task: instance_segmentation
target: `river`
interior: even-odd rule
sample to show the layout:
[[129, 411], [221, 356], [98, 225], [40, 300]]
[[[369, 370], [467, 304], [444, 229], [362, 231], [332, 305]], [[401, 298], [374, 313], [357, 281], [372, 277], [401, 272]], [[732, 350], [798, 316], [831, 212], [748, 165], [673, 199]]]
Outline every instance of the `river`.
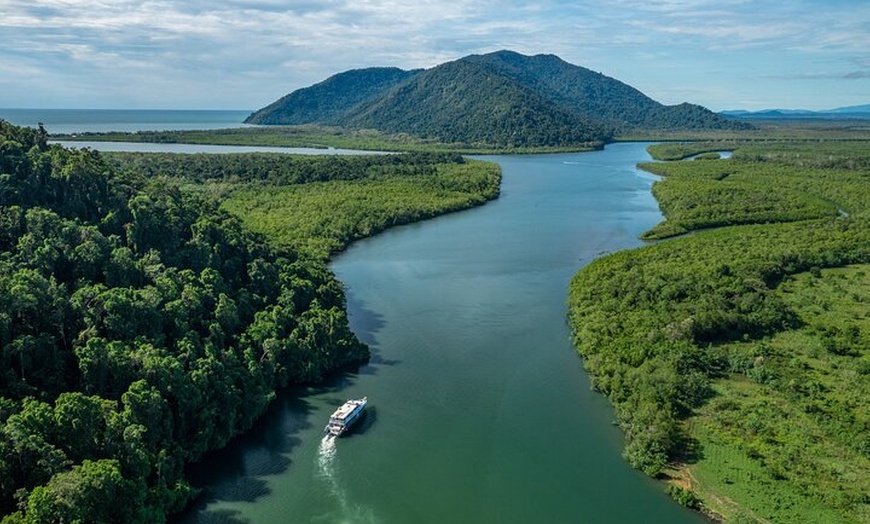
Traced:
[[[654, 178], [634, 168], [637, 162], [648, 159], [644, 143], [622, 143], [595, 153], [481, 157], [501, 164], [503, 171], [502, 197], [486, 206], [391, 230], [354, 244], [331, 265], [347, 288], [352, 329], [373, 348], [370, 364], [335, 377], [322, 386], [285, 391], [253, 429], [222, 451], [208, 455], [193, 472], [194, 483], [204, 490], [197, 503], [176, 520], [181, 523], [541, 523], [701, 523], [707, 520], [672, 503], [658, 483], [629, 468], [620, 455], [623, 442], [608, 401], [593, 391], [571, 344], [566, 319], [568, 281], [579, 268], [601, 254], [640, 245], [638, 235], [662, 218], [649, 189]], [[322, 429], [331, 411], [345, 400], [366, 395], [370, 403], [367, 416], [352, 434], [334, 441], [322, 439]]]

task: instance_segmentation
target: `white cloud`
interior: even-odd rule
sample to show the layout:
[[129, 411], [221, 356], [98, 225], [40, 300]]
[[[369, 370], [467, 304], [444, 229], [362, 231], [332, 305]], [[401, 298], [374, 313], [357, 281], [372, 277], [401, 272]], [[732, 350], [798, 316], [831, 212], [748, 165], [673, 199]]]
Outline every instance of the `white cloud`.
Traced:
[[[687, 92], [679, 79], [656, 74], [648, 56], [659, 57], [661, 68], [696, 67], [705, 60], [728, 61], [729, 52], [754, 49], [783, 56], [782, 62], [797, 64], [802, 56], [823, 55], [842, 62], [840, 70], [852, 72], [870, 47], [870, 11], [861, 0], [833, 2], [822, 7], [805, 0], [796, 2], [727, 0], [618, 0], [607, 2], [544, 0], [537, 2], [484, 0], [99, 0], [0, 0], [0, 71], [40, 71], [6, 82], [0, 105], [34, 90], [33, 82], [51, 79], [56, 86], [77, 85], [76, 99], [68, 99], [59, 88], [54, 104], [134, 103], [144, 106], [172, 103], [178, 107], [258, 107], [295, 88], [314, 83], [334, 73], [356, 67], [390, 65], [408, 68], [430, 66], [468, 54], [509, 48], [526, 53], [556, 53], [567, 60], [611, 74], [619, 71], [650, 72], [648, 77], [675, 84], [656, 86], [660, 92]], [[745, 67], [762, 67], [751, 55], [742, 55]]]

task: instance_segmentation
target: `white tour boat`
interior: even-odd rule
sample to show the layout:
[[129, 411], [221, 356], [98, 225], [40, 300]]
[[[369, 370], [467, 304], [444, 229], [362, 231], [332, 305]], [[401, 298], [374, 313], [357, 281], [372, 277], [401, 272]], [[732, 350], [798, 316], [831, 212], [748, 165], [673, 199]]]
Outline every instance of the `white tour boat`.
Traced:
[[363, 397], [362, 399], [348, 400], [332, 414], [325, 429], [329, 434], [337, 437], [348, 431], [355, 422], [357, 422], [363, 413], [367, 402], [367, 397]]

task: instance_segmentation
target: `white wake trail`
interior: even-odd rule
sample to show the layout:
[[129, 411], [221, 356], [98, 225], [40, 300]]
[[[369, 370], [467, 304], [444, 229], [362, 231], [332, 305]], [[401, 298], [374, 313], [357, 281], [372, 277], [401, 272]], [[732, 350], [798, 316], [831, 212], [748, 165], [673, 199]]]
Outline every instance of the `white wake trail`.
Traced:
[[338, 509], [337, 514], [324, 515], [325, 521], [344, 524], [357, 523], [374, 523], [378, 522], [371, 510], [359, 505], [351, 504], [348, 499], [348, 495], [339, 482], [336, 437], [326, 434], [321, 440], [319, 447], [317, 461], [318, 471], [316, 476], [326, 482], [332, 495], [338, 503]]

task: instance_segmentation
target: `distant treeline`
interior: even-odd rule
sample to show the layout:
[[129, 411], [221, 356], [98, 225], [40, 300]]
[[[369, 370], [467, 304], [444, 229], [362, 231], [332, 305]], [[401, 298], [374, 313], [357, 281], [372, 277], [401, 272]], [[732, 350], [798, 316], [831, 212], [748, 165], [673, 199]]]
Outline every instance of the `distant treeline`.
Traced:
[[459, 153], [444, 153], [426, 152], [384, 155], [317, 155], [313, 156], [278, 153], [190, 154], [162, 153], [134, 153], [114, 152], [104, 154], [120, 168], [141, 177], [167, 176], [195, 183], [210, 181], [237, 183], [259, 182], [274, 185], [285, 185], [338, 180], [351, 180], [390, 175], [424, 175], [434, 173], [436, 163], [464, 163], [464, 159]]

